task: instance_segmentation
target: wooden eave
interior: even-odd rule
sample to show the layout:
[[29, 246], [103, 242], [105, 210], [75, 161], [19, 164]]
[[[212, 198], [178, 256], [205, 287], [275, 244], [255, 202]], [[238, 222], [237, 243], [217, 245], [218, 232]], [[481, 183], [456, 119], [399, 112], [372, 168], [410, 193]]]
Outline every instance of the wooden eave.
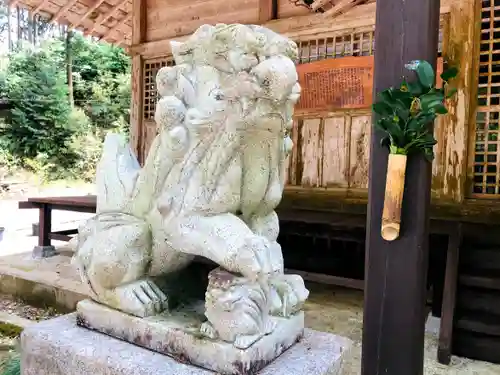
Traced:
[[132, 25], [132, 0], [11, 0], [8, 6], [13, 7], [18, 6], [29, 10], [33, 13], [32, 16], [38, 15], [55, 23], [66, 24], [72, 29], [83, 31], [85, 35], [94, 36], [104, 41], [124, 47], [128, 47], [131, 43]]

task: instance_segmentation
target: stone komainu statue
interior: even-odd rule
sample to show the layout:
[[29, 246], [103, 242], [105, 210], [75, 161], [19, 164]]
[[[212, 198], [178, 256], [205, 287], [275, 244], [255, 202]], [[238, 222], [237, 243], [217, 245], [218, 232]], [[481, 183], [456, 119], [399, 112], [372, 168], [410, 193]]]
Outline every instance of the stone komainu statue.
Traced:
[[[284, 275], [282, 250], [277, 241], [279, 222], [275, 209], [282, 197], [286, 157], [292, 146], [287, 133], [292, 124], [293, 108], [301, 93], [294, 61], [297, 54], [296, 44], [267, 29], [257, 26], [231, 25], [204, 25], [184, 43], [172, 43], [172, 52], [177, 65], [160, 69], [156, 84], [160, 96], [155, 115], [158, 132], [144, 165], [140, 167], [125, 139], [118, 135], [107, 135], [97, 173], [97, 214], [79, 229], [75, 259], [83, 279], [89, 286], [96, 301], [135, 316], [145, 317], [157, 314], [168, 308], [168, 295], [157, 286], [154, 279], [187, 267], [196, 255], [215, 261], [221, 268], [212, 272], [206, 296], [206, 322], [201, 330], [208, 336], [221, 338], [243, 348], [274, 329], [265, 316], [272, 315], [288, 316], [301, 308], [308, 295], [301, 277], [293, 275]], [[236, 318], [241, 323], [228, 331], [221, 322]]]

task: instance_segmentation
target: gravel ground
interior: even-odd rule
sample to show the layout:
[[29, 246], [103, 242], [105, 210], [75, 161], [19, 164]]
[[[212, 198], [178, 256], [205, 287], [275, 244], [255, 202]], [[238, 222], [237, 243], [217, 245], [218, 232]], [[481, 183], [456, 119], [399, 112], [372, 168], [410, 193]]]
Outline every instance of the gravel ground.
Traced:
[[28, 305], [19, 300], [14, 298], [10, 296], [0, 294], [0, 311], [19, 316], [26, 319], [33, 321], [39, 321], [62, 315], [54, 309], [50, 307], [46, 308], [40, 308]]
[[[45, 309], [31, 306], [24, 303], [10, 296], [0, 294], [0, 312], [3, 312], [18, 316], [33, 321], [39, 321], [62, 315], [50, 307]], [[17, 347], [17, 338], [7, 337], [1, 333], [3, 329], [8, 327], [1, 327], [1, 321], [0, 324], [0, 369], [2, 366], [2, 361], [6, 360]]]
[[[306, 326], [317, 330], [329, 332], [349, 338], [355, 342], [351, 357], [347, 361], [347, 371], [344, 375], [360, 375], [360, 369], [363, 310], [363, 296], [362, 292], [342, 288], [332, 287], [315, 284], [307, 285], [311, 291], [311, 296], [305, 308], [306, 312]], [[450, 366], [440, 365], [436, 360], [438, 339], [434, 334], [427, 334], [425, 340], [425, 350], [424, 375], [500, 375], [500, 365], [471, 360], [465, 358], [453, 357]]]

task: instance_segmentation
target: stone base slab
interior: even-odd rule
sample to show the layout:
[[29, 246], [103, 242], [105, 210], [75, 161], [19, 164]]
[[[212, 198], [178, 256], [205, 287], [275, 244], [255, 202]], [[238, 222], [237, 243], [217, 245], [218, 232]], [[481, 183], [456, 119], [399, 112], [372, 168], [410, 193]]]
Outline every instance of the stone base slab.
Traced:
[[83, 327], [88, 328], [163, 354], [168, 355], [181, 362], [194, 365], [226, 375], [244, 375], [256, 373], [274, 360], [302, 338], [304, 330], [304, 313], [300, 312], [288, 319], [275, 317], [276, 327], [272, 333], [263, 337], [247, 349], [243, 350], [238, 349], [231, 343], [207, 338], [200, 333], [200, 328], [204, 320], [204, 301], [199, 301], [189, 305], [185, 305], [168, 313], [146, 318], [138, 318], [107, 307], [90, 300], [83, 300], [77, 306], [77, 324]]
[[[31, 325], [23, 331], [21, 338], [22, 352], [21, 375], [105, 375], [214, 375], [213, 372], [190, 365], [180, 363], [172, 358], [81, 327], [76, 326], [76, 313]], [[288, 350], [258, 373], [260, 375], [341, 375], [343, 370], [343, 360], [348, 353], [352, 344], [350, 340], [335, 335], [306, 329], [302, 340]]]

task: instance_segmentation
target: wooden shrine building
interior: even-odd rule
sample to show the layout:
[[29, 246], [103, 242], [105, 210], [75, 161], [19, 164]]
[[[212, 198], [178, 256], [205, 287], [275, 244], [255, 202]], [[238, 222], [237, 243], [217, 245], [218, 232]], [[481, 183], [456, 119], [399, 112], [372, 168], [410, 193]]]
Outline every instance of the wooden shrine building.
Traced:
[[[69, 0], [12, 0], [11, 5], [19, 5], [106, 41], [124, 46], [132, 57], [131, 141], [139, 159], [143, 160], [156, 133], [154, 118], [156, 100], [155, 75], [160, 67], [174, 64], [170, 52], [169, 40], [181, 40], [203, 24], [228, 23], [262, 24], [296, 41], [300, 51], [297, 65], [304, 94], [297, 106], [292, 136], [294, 145], [287, 172], [287, 185], [279, 212], [284, 231], [281, 239], [284, 249], [299, 245], [305, 236], [315, 243], [298, 250], [311, 254], [311, 264], [302, 263], [301, 269], [306, 278], [362, 289], [363, 260], [352, 261], [354, 275], [327, 275], [321, 264], [328, 263], [346, 243], [352, 243], [349, 254], [362, 253], [366, 214], [373, 78], [373, 55], [377, 45], [374, 39], [375, 1], [365, 0]], [[438, 67], [454, 66], [460, 69], [455, 83], [459, 92], [449, 104], [450, 112], [435, 125], [437, 142], [432, 170], [431, 259], [429, 283], [433, 288], [433, 313], [441, 316], [440, 360], [447, 362], [450, 353], [500, 363], [500, 229], [500, 115], [500, 0], [441, 0]], [[290, 255], [287, 267], [299, 268], [301, 264]], [[315, 248], [328, 249], [320, 253], [313, 256]]]

